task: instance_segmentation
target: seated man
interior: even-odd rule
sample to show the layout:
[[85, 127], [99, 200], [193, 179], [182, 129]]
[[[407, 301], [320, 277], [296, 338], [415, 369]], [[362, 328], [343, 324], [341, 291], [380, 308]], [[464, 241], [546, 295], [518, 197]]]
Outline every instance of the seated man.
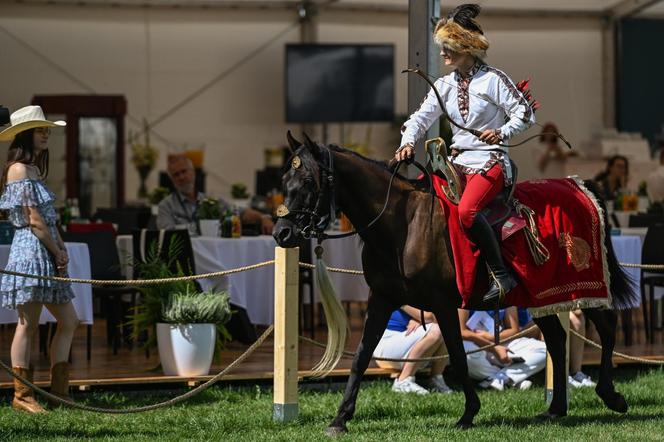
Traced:
[[[386, 329], [374, 352], [374, 357], [381, 357], [398, 359], [419, 358], [434, 356], [440, 356], [446, 353], [446, 348], [442, 339], [440, 330], [433, 314], [429, 312], [424, 312], [424, 318], [426, 325], [426, 332], [420, 323], [421, 317], [420, 310], [404, 304], [400, 309], [393, 312]], [[392, 387], [393, 392], [406, 393], [428, 394], [429, 391], [415, 382], [415, 374], [418, 368], [423, 367], [427, 363], [376, 361], [377, 365], [382, 368], [392, 368], [401, 370]], [[445, 359], [431, 361], [431, 376], [427, 383], [429, 388], [433, 391], [444, 393], [451, 393], [452, 391], [446, 384], [442, 375], [446, 363]]]
[[[543, 341], [525, 337], [512, 340], [503, 345], [499, 345], [484, 351], [468, 355], [468, 364], [469, 374], [471, 378], [481, 381], [480, 387], [485, 388], [490, 387], [497, 390], [502, 391], [506, 385], [522, 389], [528, 389], [533, 384], [527, 378], [543, 369], [546, 362], [546, 347]], [[467, 352], [494, 343], [492, 312], [473, 312], [459, 309], [459, 317], [464, 347]], [[519, 330], [518, 312], [515, 306], [499, 310], [500, 332], [501, 341], [515, 335]]]
[[[176, 190], [160, 202], [157, 223], [158, 229], [173, 229], [180, 226], [187, 226], [191, 232], [196, 232], [197, 213], [199, 202], [205, 198], [204, 194], [195, 190], [195, 171], [191, 160], [182, 155], [168, 157], [167, 170], [168, 174]], [[251, 208], [247, 208], [241, 212], [241, 220], [243, 224], [260, 225], [262, 234], [271, 234], [273, 226], [271, 217]], [[225, 201], [220, 200], [222, 211], [228, 209], [229, 205]]]

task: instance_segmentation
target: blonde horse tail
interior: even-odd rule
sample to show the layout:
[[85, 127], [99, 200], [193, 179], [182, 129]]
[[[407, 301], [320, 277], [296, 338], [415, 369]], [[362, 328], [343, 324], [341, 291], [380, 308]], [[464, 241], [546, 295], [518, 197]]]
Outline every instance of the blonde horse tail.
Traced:
[[324, 353], [321, 359], [312, 369], [312, 377], [316, 378], [320, 378], [324, 377], [334, 369], [343, 355], [347, 337], [350, 333], [348, 320], [344, 309], [336, 295], [335, 289], [330, 277], [327, 269], [322, 259], [316, 259], [315, 270], [317, 280], [321, 295], [321, 299], [328, 329], [327, 345]]

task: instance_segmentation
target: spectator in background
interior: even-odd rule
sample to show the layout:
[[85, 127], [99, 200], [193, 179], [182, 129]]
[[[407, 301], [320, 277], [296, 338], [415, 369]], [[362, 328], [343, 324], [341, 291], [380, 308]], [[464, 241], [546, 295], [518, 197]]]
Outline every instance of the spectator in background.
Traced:
[[[589, 378], [591, 377], [582, 372], [582, 363], [585, 343], [571, 332], [569, 343], [569, 371], [570, 375], [568, 379], [569, 385], [575, 388], [586, 387], [593, 387], [597, 384]], [[569, 312], [570, 318], [570, 329], [575, 331], [585, 337], [586, 324], [585, 317], [581, 310], [575, 310]]]
[[[425, 330], [421, 323], [421, 310], [405, 305], [393, 312], [382, 337], [373, 353], [374, 357], [381, 357], [399, 359], [413, 359], [434, 356], [441, 356], [447, 352], [435, 317], [431, 312], [424, 312]], [[415, 372], [427, 363], [379, 361], [375, 361], [380, 368], [389, 368], [401, 370], [392, 387], [393, 392], [406, 393], [429, 394], [428, 390], [415, 382]], [[433, 391], [443, 393], [451, 393], [452, 391], [446, 384], [442, 375], [447, 360], [439, 359], [431, 362], [431, 368], [430, 377], [426, 384]]]
[[[195, 169], [190, 159], [182, 155], [169, 156], [167, 167], [168, 174], [176, 190], [160, 202], [157, 223], [158, 229], [171, 229], [182, 227], [188, 228], [192, 233], [196, 231], [198, 205], [205, 197], [204, 193], [195, 191]], [[259, 225], [262, 234], [272, 234], [273, 222], [269, 215], [265, 215], [251, 208], [247, 208], [241, 212], [242, 223], [246, 225]], [[229, 205], [225, 201], [220, 200], [222, 211], [228, 209]]]
[[[528, 378], [544, 368], [546, 361], [546, 345], [540, 340], [522, 337], [510, 341], [504, 344], [492, 347], [485, 351], [478, 352], [468, 355], [468, 362], [469, 374], [471, 378], [481, 381], [479, 386], [483, 388], [491, 388], [501, 391], [507, 386], [511, 386], [524, 390], [530, 388], [532, 383]], [[494, 318], [490, 315], [494, 312], [475, 312], [458, 309], [461, 328], [461, 332], [466, 352], [494, 343], [493, 330]], [[510, 307], [499, 311], [500, 331], [500, 337], [501, 341], [509, 338], [519, 332], [519, 325], [517, 307]]]
[[569, 155], [560, 145], [558, 137], [547, 134], [554, 133], [558, 133], [558, 129], [554, 123], [549, 122], [544, 125], [539, 138], [540, 146], [539, 152], [538, 167], [543, 176], [551, 178], [562, 178], [566, 176], [565, 168], [565, 164]]
[[646, 181], [647, 185], [647, 189], [649, 197], [652, 202], [659, 202], [664, 201], [664, 140], [660, 142], [660, 147], [656, 153], [656, 157], [659, 162], [659, 166], [655, 171], [651, 172]]
[[621, 155], [614, 155], [608, 159], [606, 169], [595, 177], [594, 180], [598, 185], [602, 195], [605, 200], [614, 200], [620, 191], [625, 191], [629, 176], [629, 164], [627, 158]]

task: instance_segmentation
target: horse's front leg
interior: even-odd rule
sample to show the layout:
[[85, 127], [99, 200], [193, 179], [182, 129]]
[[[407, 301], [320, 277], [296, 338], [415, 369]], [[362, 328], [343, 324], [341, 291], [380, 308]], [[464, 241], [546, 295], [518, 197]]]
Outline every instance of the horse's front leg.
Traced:
[[457, 380], [462, 385], [466, 400], [464, 413], [457, 423], [457, 427], [464, 429], [472, 427], [475, 415], [479, 412], [481, 405], [480, 401], [473, 384], [468, 374], [468, 370], [467, 359], [463, 345], [457, 309], [452, 305], [445, 305], [437, 308], [434, 312], [441, 330]]
[[594, 324], [600, 336], [602, 347], [601, 363], [598, 383], [595, 390], [608, 408], [614, 411], [622, 413], [627, 412], [628, 408], [626, 400], [620, 393], [616, 392], [613, 380], [613, 366], [612, 359], [615, 342], [616, 325], [617, 321], [616, 313], [612, 310], [584, 309], [583, 312]]
[[551, 357], [553, 368], [553, 394], [551, 403], [547, 412], [538, 415], [538, 420], [545, 421], [552, 420], [567, 415], [567, 385], [568, 381], [565, 368], [566, 362], [566, 334], [559, 320], [557, 315], [549, 315], [533, 319], [535, 323], [540, 329], [544, 337], [547, 349]]
[[327, 429], [326, 434], [331, 435], [347, 432], [346, 424], [354, 415], [357, 396], [359, 391], [360, 383], [372, 357], [374, 351], [383, 334], [391, 314], [398, 306], [392, 304], [387, 298], [379, 297], [375, 293], [370, 296], [362, 338], [353, 361], [343, 400], [338, 410], [337, 415]]

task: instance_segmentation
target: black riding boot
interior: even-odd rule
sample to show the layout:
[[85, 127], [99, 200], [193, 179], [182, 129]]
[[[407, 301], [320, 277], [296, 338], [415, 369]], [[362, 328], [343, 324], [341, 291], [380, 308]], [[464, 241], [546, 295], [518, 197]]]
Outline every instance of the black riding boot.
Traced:
[[492, 228], [486, 218], [482, 213], [478, 213], [475, 218], [469, 230], [472, 236], [472, 238], [479, 248], [493, 276], [489, 289], [482, 299], [487, 303], [494, 303], [502, 301], [502, 297], [515, 287], [517, 283], [506, 267], [503, 261], [498, 241]]

